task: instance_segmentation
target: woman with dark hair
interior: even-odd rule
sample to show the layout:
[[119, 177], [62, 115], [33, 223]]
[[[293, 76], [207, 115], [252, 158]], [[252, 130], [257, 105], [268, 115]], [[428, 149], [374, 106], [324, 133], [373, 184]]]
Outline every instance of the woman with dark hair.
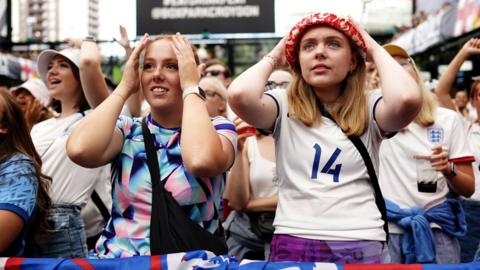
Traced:
[[25, 246], [35, 244], [32, 238], [36, 232], [40, 232], [46, 229], [46, 217], [51, 201], [47, 190], [52, 179], [41, 173], [42, 162], [33, 145], [22, 110], [15, 101], [14, 97], [5, 91], [0, 91], [0, 232], [0, 257], [17, 257], [24, 256]]
[[[87, 253], [86, 239], [84, 225], [80, 212], [86, 204], [92, 193], [94, 186], [98, 179], [107, 177], [108, 171], [104, 167], [92, 169], [85, 168], [77, 165], [68, 158], [66, 151], [66, 141], [74, 126], [87, 114], [89, 109], [100, 103], [108, 94], [106, 88], [98, 87], [89, 87], [90, 91], [84, 91], [83, 86], [91, 84], [91, 78], [80, 75], [79, 68], [86, 66], [82, 61], [88, 60], [83, 54], [81, 58], [81, 49], [69, 48], [61, 51], [45, 50], [39, 56], [37, 66], [42, 79], [46, 84], [52, 98], [54, 107], [58, 111], [58, 116], [39, 123], [32, 127], [31, 135], [34, 145], [42, 160], [43, 164], [42, 171], [53, 178], [50, 193], [53, 203], [47, 219], [52, 229], [36, 236], [43, 250], [36, 251], [35, 256], [46, 257], [61, 257], [65, 258], [86, 257]], [[83, 44], [87, 46], [92, 42], [87, 40]], [[82, 45], [82, 54], [84, 49]]]

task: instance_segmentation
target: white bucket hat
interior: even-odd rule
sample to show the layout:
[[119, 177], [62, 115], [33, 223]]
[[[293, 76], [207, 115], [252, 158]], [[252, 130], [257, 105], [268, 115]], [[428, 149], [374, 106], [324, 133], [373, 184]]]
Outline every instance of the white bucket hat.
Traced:
[[79, 69], [80, 50], [76, 48], [67, 48], [60, 51], [52, 50], [50, 49], [42, 51], [38, 57], [37, 64], [37, 69], [42, 79], [45, 84], [47, 83], [46, 79], [46, 75], [48, 70], [48, 66], [51, 61], [55, 56], [60, 55], [64, 56], [74, 64]]
[[31, 78], [21, 85], [10, 89], [13, 95], [15, 91], [22, 89], [25, 89], [31, 93], [34, 98], [40, 102], [44, 107], [48, 106], [51, 100], [51, 97], [49, 92], [44, 82], [41, 80], [37, 78]]

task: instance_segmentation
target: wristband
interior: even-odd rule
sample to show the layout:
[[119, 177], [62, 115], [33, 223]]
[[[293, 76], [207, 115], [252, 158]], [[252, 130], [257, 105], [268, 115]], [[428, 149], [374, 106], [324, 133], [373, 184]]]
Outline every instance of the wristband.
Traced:
[[183, 91], [182, 96], [182, 97], [184, 101], [186, 97], [191, 94], [194, 94], [201, 98], [201, 99], [205, 101], [206, 99], [206, 95], [203, 89], [202, 89], [197, 85], [189, 87]]
[[454, 162], [450, 162], [450, 167], [449, 165], [450, 169], [449, 174], [451, 176], [456, 176], [457, 174], [457, 167], [455, 163]]

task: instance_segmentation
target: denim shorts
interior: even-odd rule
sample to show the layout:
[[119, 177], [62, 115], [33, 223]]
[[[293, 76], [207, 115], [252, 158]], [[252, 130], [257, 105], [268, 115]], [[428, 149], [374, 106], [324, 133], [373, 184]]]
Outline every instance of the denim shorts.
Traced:
[[50, 227], [45, 233], [36, 236], [36, 239], [39, 244], [40, 249], [35, 252], [36, 257], [51, 258], [73, 258], [86, 257], [87, 255], [86, 235], [83, 220], [80, 215], [81, 207], [77, 205], [59, 204], [53, 204], [48, 216], [48, 223]]

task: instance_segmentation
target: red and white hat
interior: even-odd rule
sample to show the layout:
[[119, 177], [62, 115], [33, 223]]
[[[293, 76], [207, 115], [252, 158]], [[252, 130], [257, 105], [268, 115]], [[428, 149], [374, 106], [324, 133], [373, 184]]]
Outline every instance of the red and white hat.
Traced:
[[294, 69], [297, 61], [296, 49], [299, 42], [306, 29], [314, 25], [319, 25], [323, 24], [334, 28], [340, 31], [349, 37], [355, 45], [359, 48], [362, 53], [366, 56], [366, 46], [364, 40], [356, 26], [347, 18], [340, 17], [332, 13], [315, 13], [303, 18], [290, 31], [285, 44], [285, 53], [286, 59], [292, 69]]

